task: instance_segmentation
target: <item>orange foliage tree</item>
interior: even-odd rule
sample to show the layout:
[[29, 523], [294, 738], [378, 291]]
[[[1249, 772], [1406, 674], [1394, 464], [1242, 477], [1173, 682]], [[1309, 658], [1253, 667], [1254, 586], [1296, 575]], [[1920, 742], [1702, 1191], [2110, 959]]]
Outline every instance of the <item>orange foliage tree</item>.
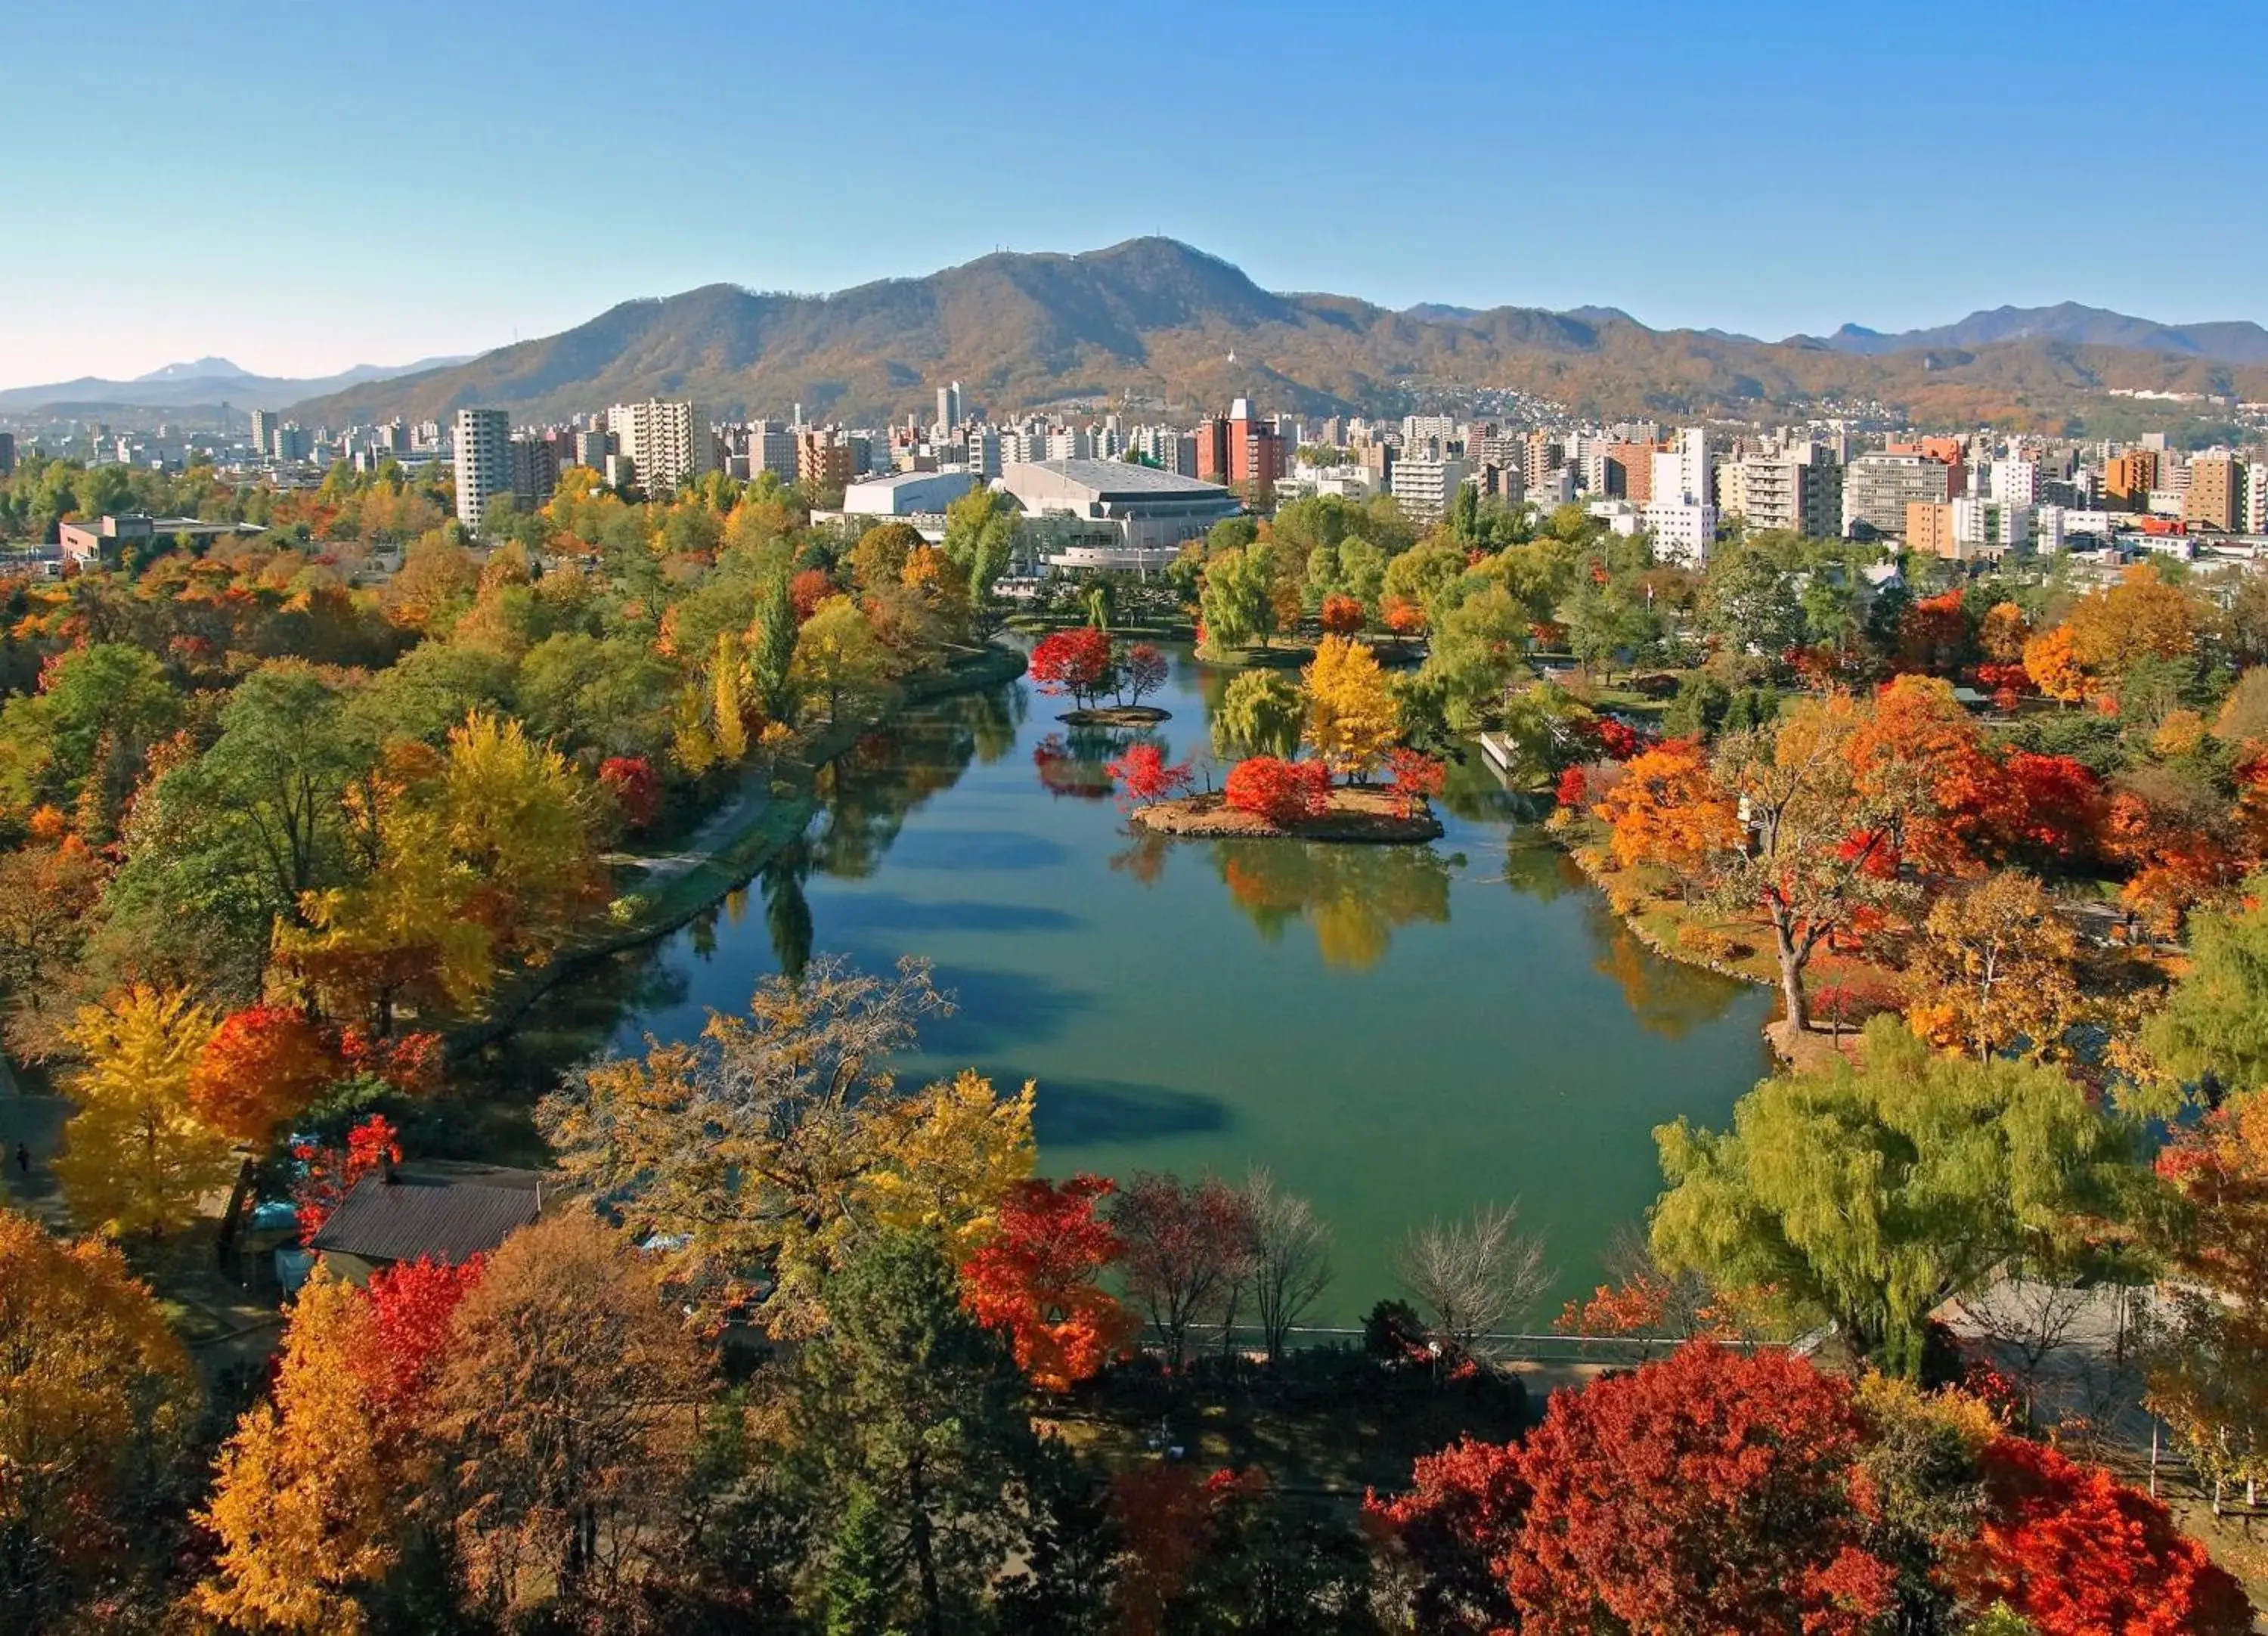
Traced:
[[1097, 1281], [1100, 1273], [1120, 1258], [1123, 1249], [1113, 1227], [1097, 1215], [1096, 1204], [1116, 1190], [1108, 1179], [1082, 1174], [1061, 1183], [1030, 1179], [1015, 1184], [999, 1207], [998, 1233], [961, 1268], [963, 1303], [982, 1323], [1008, 1331], [1019, 1367], [1039, 1389], [1059, 1393], [1098, 1372], [1108, 1359], [1130, 1343], [1138, 1326], [1132, 1316]]
[[1742, 839], [1737, 800], [1719, 784], [1698, 742], [1691, 740], [1668, 740], [1624, 763], [1622, 777], [1596, 803], [1594, 811], [1611, 827], [1610, 849], [1624, 866], [1653, 861], [1689, 875], [1704, 868], [1714, 856], [1737, 846]]
[[2059, 626], [2030, 637], [2022, 646], [2022, 667], [2035, 687], [2044, 696], [2067, 704], [2088, 697], [2095, 683], [2078, 657], [2073, 635], [2068, 626]]
[[239, 1010], [225, 1018], [202, 1050], [190, 1076], [190, 1106], [202, 1122], [242, 1142], [262, 1143], [281, 1125], [306, 1110], [343, 1067], [317, 1027], [298, 1008], [261, 1004]]

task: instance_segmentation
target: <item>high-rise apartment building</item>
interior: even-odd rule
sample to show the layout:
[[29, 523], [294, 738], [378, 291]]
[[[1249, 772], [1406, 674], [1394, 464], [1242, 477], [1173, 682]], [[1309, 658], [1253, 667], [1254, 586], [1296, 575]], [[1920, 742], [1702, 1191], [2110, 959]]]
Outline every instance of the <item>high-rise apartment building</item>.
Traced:
[[2224, 534], [2236, 533], [2242, 511], [2242, 468], [2233, 455], [2223, 453], [2198, 455], [2188, 463], [2189, 480], [2182, 514], [2184, 521], [2192, 528], [2203, 528]]
[[806, 494], [846, 486], [858, 471], [855, 453], [849, 440], [828, 428], [805, 428], [797, 434], [797, 480]]
[[1548, 432], [1539, 429], [1528, 433], [1522, 453], [1521, 469], [1526, 490], [1531, 493], [1546, 487], [1551, 473], [1557, 471], [1565, 462], [1565, 450], [1560, 442]]
[[967, 444], [967, 461], [969, 468], [982, 481], [988, 482], [1001, 475], [1003, 459], [1002, 439], [998, 432], [989, 428], [969, 430]]
[[1956, 532], [1954, 504], [1949, 500], [1939, 502], [1911, 502], [1906, 506], [1904, 533], [1905, 544], [1913, 553], [1950, 559], [1961, 555]]
[[1787, 530], [1816, 538], [1833, 537], [1841, 532], [1842, 469], [1822, 453], [1807, 448], [1800, 452], [1815, 457], [1750, 455], [1717, 468], [1719, 509], [1726, 517], [1742, 517], [1752, 530]]
[[2146, 449], [2113, 455], [2105, 464], [2102, 490], [2105, 505], [2113, 509], [2140, 511], [2146, 509], [2149, 492], [2159, 486], [2160, 461], [2158, 452]]
[[1271, 504], [1275, 482], [1288, 472], [1290, 450], [1286, 448], [1274, 423], [1254, 416], [1248, 399], [1235, 398], [1228, 416], [1210, 418], [1197, 428], [1197, 476], [1235, 489], [1249, 505], [1263, 509]]
[[601, 429], [585, 429], [573, 433], [573, 459], [575, 464], [595, 472], [603, 471], [608, 456], [621, 453], [611, 431]]
[[615, 406], [608, 410], [608, 427], [618, 441], [619, 451], [632, 462], [639, 483], [651, 497], [669, 494], [685, 483], [718, 468], [714, 439], [707, 416], [696, 402], [651, 399], [644, 403]]
[[511, 438], [511, 490], [519, 506], [531, 510], [546, 503], [556, 489], [559, 472], [557, 445], [540, 433], [522, 432]]
[[[2255, 461], [2250, 463], [2246, 473], [2244, 500], [2244, 533], [2254, 535], [2268, 534], [2268, 462]], [[11, 451], [0, 450], [0, 475], [4, 473], [12, 457]]]
[[1669, 447], [1652, 454], [1648, 502], [1675, 502], [1706, 505], [1713, 503], [1711, 465], [1705, 429], [1689, 428], [1680, 431]]
[[1642, 506], [1653, 497], [1652, 463], [1657, 450], [1653, 444], [1606, 443], [1602, 452], [1604, 492]]
[[250, 416], [251, 424], [250, 442], [256, 458], [266, 459], [274, 457], [275, 432], [278, 424], [278, 417], [274, 412], [263, 409], [253, 409]]
[[962, 424], [963, 412], [961, 382], [955, 380], [937, 389], [937, 424], [948, 431]]
[[1954, 468], [1943, 461], [1921, 453], [1874, 453], [1859, 455], [1843, 469], [1842, 533], [1848, 537], [1865, 538], [1900, 535], [1907, 525], [1907, 506], [1916, 504], [1944, 504], [1954, 497]]
[[6, 477], [15, 470], [17, 454], [15, 438], [11, 432], [0, 431], [0, 477]]
[[476, 537], [481, 534], [488, 508], [497, 497], [512, 492], [513, 475], [508, 412], [501, 409], [467, 408], [458, 410], [453, 422], [456, 517], [462, 527]]
[[1414, 522], [1431, 523], [1444, 516], [1459, 487], [1467, 480], [1468, 470], [1462, 458], [1433, 455], [1412, 455], [1405, 453], [1394, 464], [1391, 480], [1392, 493], [1405, 516]]

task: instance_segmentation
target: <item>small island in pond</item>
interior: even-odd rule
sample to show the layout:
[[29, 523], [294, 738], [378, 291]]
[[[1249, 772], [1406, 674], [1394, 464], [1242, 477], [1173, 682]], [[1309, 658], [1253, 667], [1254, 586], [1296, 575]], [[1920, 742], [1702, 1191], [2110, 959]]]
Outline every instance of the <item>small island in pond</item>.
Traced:
[[1171, 712], [1157, 706], [1137, 704], [1080, 707], [1060, 714], [1057, 719], [1070, 726], [1084, 727], [1145, 727], [1171, 720]]
[[1440, 821], [1420, 802], [1405, 817], [1401, 799], [1391, 788], [1341, 785], [1331, 790], [1327, 807], [1321, 813], [1281, 822], [1230, 805], [1221, 792], [1204, 792], [1161, 800], [1135, 809], [1128, 817], [1138, 828], [1171, 836], [1217, 838], [1282, 838], [1311, 841], [1369, 843], [1422, 843], [1440, 838], [1444, 831]]

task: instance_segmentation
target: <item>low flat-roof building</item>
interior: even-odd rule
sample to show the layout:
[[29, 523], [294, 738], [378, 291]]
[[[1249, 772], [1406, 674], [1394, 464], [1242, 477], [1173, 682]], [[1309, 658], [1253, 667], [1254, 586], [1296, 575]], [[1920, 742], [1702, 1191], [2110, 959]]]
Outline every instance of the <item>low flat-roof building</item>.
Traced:
[[1145, 466], [1114, 461], [1072, 460], [1004, 462], [1000, 485], [1030, 517], [1065, 517], [1088, 526], [1079, 531], [1094, 541], [1079, 548], [1074, 560], [1049, 562], [1057, 566], [1142, 569], [1167, 565], [1185, 542], [1203, 536], [1216, 523], [1242, 510], [1236, 495], [1222, 485]]
[[856, 481], [846, 485], [842, 512], [848, 518], [906, 518], [945, 512], [951, 503], [973, 490], [980, 482], [975, 473], [964, 468], [957, 470], [903, 472]]
[[194, 541], [261, 532], [256, 525], [211, 522], [195, 519], [156, 517], [139, 513], [106, 515], [94, 521], [64, 522], [59, 525], [59, 548], [63, 559], [83, 567], [116, 560], [126, 545], [163, 539], [169, 542], [184, 535]]

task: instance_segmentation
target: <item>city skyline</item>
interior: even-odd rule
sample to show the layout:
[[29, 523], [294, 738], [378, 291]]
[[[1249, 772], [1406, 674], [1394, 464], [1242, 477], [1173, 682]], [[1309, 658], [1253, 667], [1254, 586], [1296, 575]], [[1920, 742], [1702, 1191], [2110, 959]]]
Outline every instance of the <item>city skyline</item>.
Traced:
[[[154, 144], [165, 120], [112, 121], [40, 142], [70, 161], [16, 166], [20, 217], [54, 224], [52, 248], [12, 267], [0, 325], [0, 386], [136, 374], [210, 354], [263, 375], [304, 376], [487, 349], [570, 328], [622, 301], [717, 283], [814, 291], [924, 273], [1001, 248], [1077, 252], [1157, 232], [1233, 261], [1269, 290], [1330, 290], [1388, 305], [1617, 306], [1654, 328], [1720, 328], [1771, 340], [1852, 322], [1887, 331], [1950, 322], [1975, 309], [2074, 301], [2174, 323], [2266, 318], [2251, 273], [2268, 229], [2241, 209], [2217, 218], [2211, 249], [2169, 254], [2133, 210], [2098, 219], [2103, 200], [2178, 201], [2257, 169], [2264, 139], [2252, 128], [2150, 119], [2113, 120], [2117, 108], [2160, 92], [2106, 7], [1964, 18], [1960, 35], [1788, 5], [1752, 6], [1730, 22], [1661, 4], [1622, 8], [1613, 31], [1569, 34], [1553, 10], [1511, 6], [1454, 26], [1328, 4], [1236, 13], [1162, 7], [1130, 29], [1120, 18], [1064, 17], [1022, 34], [883, 7], [857, 33], [811, 14], [752, 19], [706, 4], [642, 8], [630, 51], [617, 12], [585, 4], [489, 9], [441, 50], [410, 31], [350, 30], [333, 16], [252, 5], [182, 11], [129, 0], [100, 43], [104, 97], [121, 107], [196, 109], [169, 158]], [[2213, 3], [2187, 10], [2182, 33], [2218, 45], [2181, 58], [2183, 107], [2236, 99], [2264, 25], [2255, 9]], [[33, 84], [83, 78], [97, 44], [75, 12], [43, 4], [11, 25], [11, 55]], [[1279, 157], [1233, 188], [1207, 184], [1197, 160], [1224, 141]], [[83, 221], [91, 170], [112, 199], [101, 229]], [[465, 186], [468, 155], [490, 158], [499, 186]], [[220, 86], [247, 112], [212, 118]]]

